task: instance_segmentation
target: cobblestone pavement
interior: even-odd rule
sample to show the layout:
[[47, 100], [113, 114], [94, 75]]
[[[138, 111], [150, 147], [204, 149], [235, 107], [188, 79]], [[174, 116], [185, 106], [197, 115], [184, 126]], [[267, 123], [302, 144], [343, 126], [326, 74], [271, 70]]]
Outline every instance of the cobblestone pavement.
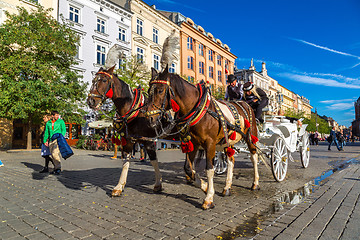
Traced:
[[[160, 168], [163, 175], [164, 191], [160, 194], [153, 194], [154, 174], [150, 163], [141, 163], [137, 158], [132, 162], [125, 191], [120, 198], [110, 198], [111, 189], [118, 183], [121, 167], [121, 160], [111, 160], [112, 152], [74, 150], [75, 155], [63, 162], [63, 172], [58, 176], [38, 173], [44, 162], [39, 151], [27, 151], [0, 152], [0, 159], [5, 164], [0, 169], [0, 239], [170, 239], [216, 239], [245, 238], [265, 239], [274, 238], [281, 239], [287, 236], [299, 237], [304, 239], [310, 236], [320, 236], [324, 239], [337, 231], [346, 224], [345, 231], [339, 234], [345, 238], [358, 231], [354, 219], [359, 216], [359, 209], [357, 205], [359, 193], [359, 172], [354, 165], [331, 176], [328, 181], [320, 186], [301, 203], [294, 205], [279, 204], [279, 198], [286, 191], [288, 196], [295, 195], [288, 192], [299, 188], [312, 179], [342, 161], [359, 156], [360, 146], [348, 146], [345, 152], [327, 152], [326, 146], [312, 147], [312, 157], [309, 169], [302, 169], [300, 162], [289, 163], [288, 179], [281, 183], [275, 182], [271, 173], [264, 165], [260, 165], [261, 191], [250, 192], [252, 173], [251, 161], [244, 156], [238, 156], [237, 161], [232, 196], [223, 198], [220, 194], [225, 181], [225, 176], [216, 176], [215, 181], [215, 208], [207, 211], [200, 210], [204, 195], [198, 188], [186, 184], [182, 168], [184, 155], [177, 150], [159, 151]], [[325, 219], [328, 223], [323, 226], [315, 219]]]

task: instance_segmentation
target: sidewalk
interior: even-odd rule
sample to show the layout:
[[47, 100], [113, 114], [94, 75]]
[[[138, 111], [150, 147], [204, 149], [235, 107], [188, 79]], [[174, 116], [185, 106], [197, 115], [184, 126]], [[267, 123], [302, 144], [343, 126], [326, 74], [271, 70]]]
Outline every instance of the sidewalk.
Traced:
[[359, 198], [360, 190], [360, 172], [359, 157], [355, 163], [325, 179], [323, 184], [314, 188], [312, 194], [303, 202], [299, 204], [288, 206], [265, 221], [260, 225], [264, 226], [260, 233], [253, 238], [257, 240], [270, 239], [299, 239], [303, 240], [316, 239], [345, 239], [360, 239], [360, 202]]

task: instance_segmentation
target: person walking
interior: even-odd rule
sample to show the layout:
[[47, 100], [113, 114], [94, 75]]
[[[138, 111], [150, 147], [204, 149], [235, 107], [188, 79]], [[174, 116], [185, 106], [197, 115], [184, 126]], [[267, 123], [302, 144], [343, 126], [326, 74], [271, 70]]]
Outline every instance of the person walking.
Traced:
[[330, 134], [329, 139], [330, 137], [329, 143], [328, 150], [331, 151], [331, 146], [333, 142], [334, 142], [336, 146], [339, 151], [343, 151], [343, 150], [339, 145], [336, 134], [335, 130], [335, 126], [333, 126], [331, 132], [330, 130]]
[[40, 136], [41, 146], [41, 155], [45, 160], [45, 164], [43, 168], [39, 173], [48, 173], [49, 171], [49, 163], [52, 162], [52, 163], [55, 167], [53, 160], [50, 156], [51, 155], [49, 147], [45, 146], [44, 137], [46, 126], [47, 122], [50, 121], [51, 117], [48, 115], [44, 115], [43, 118], [43, 120], [45, 124], [44, 131], [43, 130]]
[[54, 170], [50, 173], [53, 174], [59, 175], [61, 171], [61, 161], [60, 152], [57, 139], [52, 140], [53, 135], [57, 133], [63, 135], [61, 136], [65, 136], [66, 132], [66, 128], [65, 123], [62, 119], [59, 118], [59, 112], [57, 111], [52, 111], [52, 120], [47, 122], [45, 128], [44, 140], [44, 145], [48, 147], [49, 147], [51, 155], [53, 159], [54, 166]]
[[140, 143], [140, 162], [146, 162], [147, 154], [147, 152], [144, 144], [142, 143]]

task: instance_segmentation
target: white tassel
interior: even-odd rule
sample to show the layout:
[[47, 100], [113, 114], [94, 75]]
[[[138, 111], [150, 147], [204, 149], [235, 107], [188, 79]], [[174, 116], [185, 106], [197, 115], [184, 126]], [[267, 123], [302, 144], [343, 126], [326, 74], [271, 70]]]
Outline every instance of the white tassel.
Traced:
[[165, 69], [168, 64], [169, 67], [173, 63], [174, 57], [174, 55], [177, 49], [180, 49], [179, 38], [180, 37], [175, 36], [175, 30], [173, 30], [171, 34], [165, 39], [163, 46], [161, 61], [160, 60], [162, 69]]
[[117, 64], [119, 60], [122, 56], [123, 54], [120, 45], [114, 44], [109, 50], [107, 54], [106, 60], [105, 63], [105, 68], [108, 69], [112, 67]]

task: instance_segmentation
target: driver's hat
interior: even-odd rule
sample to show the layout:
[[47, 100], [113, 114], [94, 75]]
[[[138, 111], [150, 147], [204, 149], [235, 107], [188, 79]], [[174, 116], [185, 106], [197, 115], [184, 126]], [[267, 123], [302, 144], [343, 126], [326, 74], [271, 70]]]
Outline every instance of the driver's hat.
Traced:
[[254, 86], [255, 85], [251, 82], [246, 82], [243, 86], [243, 90], [246, 91], [250, 91]]
[[236, 81], [236, 76], [232, 74], [228, 75], [227, 83], [231, 83], [235, 81]]

